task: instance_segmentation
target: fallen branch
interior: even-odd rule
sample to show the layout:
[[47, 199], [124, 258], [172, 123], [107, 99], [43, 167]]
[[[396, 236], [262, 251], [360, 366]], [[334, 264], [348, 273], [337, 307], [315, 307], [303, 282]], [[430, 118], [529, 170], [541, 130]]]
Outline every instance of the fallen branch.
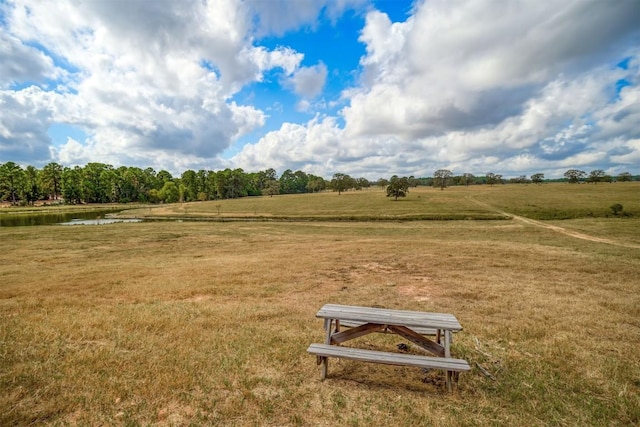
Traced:
[[494, 381], [496, 381], [496, 378], [483, 367], [477, 362], [476, 361], [476, 365], [483, 374], [484, 375]]
[[480, 347], [480, 343], [477, 337], [474, 337], [475, 343], [476, 343], [475, 350], [477, 352], [487, 357], [492, 358], [494, 357], [492, 355], [480, 350], [479, 347]]

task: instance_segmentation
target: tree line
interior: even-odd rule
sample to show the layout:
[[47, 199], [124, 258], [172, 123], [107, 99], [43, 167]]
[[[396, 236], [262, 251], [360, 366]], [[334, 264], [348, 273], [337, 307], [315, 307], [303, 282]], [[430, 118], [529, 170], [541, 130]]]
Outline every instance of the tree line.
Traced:
[[177, 178], [165, 170], [156, 171], [152, 168], [128, 167], [124, 166], [116, 168], [111, 165], [102, 163], [89, 163], [85, 166], [66, 167], [54, 162], [48, 164], [41, 169], [31, 166], [24, 168], [13, 162], [0, 164], [0, 201], [8, 201], [15, 205], [31, 205], [38, 201], [57, 201], [69, 204], [92, 203], [172, 203], [236, 198], [248, 196], [309, 193], [327, 190], [344, 191], [369, 187], [369, 182], [363, 178], [354, 179], [344, 174], [336, 174], [331, 181], [302, 171], [286, 170], [278, 177], [274, 169], [248, 173], [241, 169], [185, 171]]
[[[151, 168], [128, 167], [124, 166], [116, 168], [108, 164], [92, 162], [84, 166], [66, 167], [54, 162], [48, 164], [41, 169], [32, 166], [22, 167], [13, 162], [0, 163], [0, 201], [8, 201], [14, 204], [30, 205], [38, 201], [60, 201], [68, 204], [91, 203], [166, 203], [200, 201], [235, 198], [249, 196], [310, 193], [331, 190], [339, 193], [352, 190], [359, 190], [375, 185], [387, 190], [387, 196], [404, 197], [410, 188], [420, 185], [436, 187], [442, 189], [451, 185], [492, 185], [508, 183], [540, 183], [547, 181], [541, 173], [504, 180], [500, 174], [490, 173], [479, 177], [467, 172], [457, 176], [447, 169], [437, 169], [432, 177], [418, 178], [393, 176], [389, 179], [381, 178], [374, 182], [361, 178], [355, 178], [343, 173], [335, 173], [331, 180], [300, 171], [285, 170], [278, 178], [276, 171], [272, 168], [257, 172], [246, 172], [242, 169], [226, 169], [218, 171], [202, 170], [197, 171], [187, 170], [177, 177], [165, 170], [156, 171]], [[595, 170], [590, 173], [571, 168], [564, 175], [564, 181], [572, 183], [583, 182], [612, 182], [614, 178], [605, 174], [603, 170]], [[614, 180], [621, 181], [630, 181], [635, 178], [628, 172], [623, 172]]]

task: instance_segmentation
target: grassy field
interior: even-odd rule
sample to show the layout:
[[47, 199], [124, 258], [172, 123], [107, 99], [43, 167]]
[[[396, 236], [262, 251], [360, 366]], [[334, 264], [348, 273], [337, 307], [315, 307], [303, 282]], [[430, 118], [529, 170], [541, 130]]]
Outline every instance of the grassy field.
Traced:
[[[217, 201], [140, 209], [135, 215], [214, 218], [288, 217], [290, 221], [212, 222], [154, 222], [68, 227], [0, 227], [0, 425], [265, 425], [438, 426], [505, 425], [628, 426], [640, 424], [640, 220], [638, 184], [626, 185], [506, 186], [413, 190], [408, 198], [394, 203], [378, 191]], [[465, 330], [455, 335], [452, 355], [468, 360], [474, 370], [462, 374], [456, 392], [446, 394], [442, 372], [331, 360], [329, 378], [321, 383], [315, 358], [306, 353], [307, 344], [323, 341], [322, 322], [313, 316], [320, 306], [327, 302], [455, 313]], [[471, 216], [504, 212], [525, 216], [531, 204], [551, 210], [561, 206], [577, 220], [527, 222], [517, 219], [494, 221], [379, 221], [382, 216], [414, 218], [427, 212], [445, 216], [460, 210]], [[361, 338], [360, 345], [393, 351], [401, 339], [371, 335]], [[608, 205], [620, 202], [633, 217], [607, 217]], [[296, 221], [292, 219], [354, 219], [369, 216], [375, 207], [376, 221]]]
[[608, 184], [558, 184], [451, 187], [442, 191], [436, 188], [420, 187], [410, 189], [408, 197], [395, 200], [385, 197], [385, 192], [379, 188], [370, 188], [363, 191], [348, 192], [340, 194], [329, 192], [315, 194], [257, 197], [147, 207], [128, 211], [128, 216], [197, 219], [242, 219], [357, 220], [387, 220], [391, 219], [418, 220], [500, 219], [505, 217], [496, 212], [501, 210], [535, 219], [547, 220], [604, 217], [612, 216], [611, 205], [618, 203], [623, 205], [625, 214], [640, 216], [640, 182]]

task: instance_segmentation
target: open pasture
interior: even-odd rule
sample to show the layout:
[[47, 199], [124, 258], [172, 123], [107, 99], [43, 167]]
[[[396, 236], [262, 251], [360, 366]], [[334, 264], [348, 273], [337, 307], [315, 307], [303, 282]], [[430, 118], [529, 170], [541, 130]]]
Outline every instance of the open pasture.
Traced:
[[608, 184], [576, 184], [554, 183], [519, 185], [479, 185], [450, 187], [443, 190], [430, 187], [411, 188], [407, 197], [395, 201], [385, 196], [385, 191], [377, 186], [360, 191], [349, 191], [339, 195], [333, 192], [265, 197], [256, 197], [154, 206], [128, 211], [126, 215], [202, 219], [226, 219], [233, 218], [323, 220], [387, 220], [391, 219], [438, 220], [479, 219], [503, 219], [496, 211], [503, 211], [542, 220], [587, 218], [604, 218], [612, 216], [611, 205], [620, 203], [625, 214], [640, 216], [640, 181]]
[[[640, 247], [640, 221], [635, 196], [619, 201], [634, 217], [583, 218], [549, 223], [565, 229], [611, 239], [611, 243], [594, 242], [520, 220], [480, 221], [384, 221], [154, 222], [68, 227], [0, 227], [0, 424], [157, 425], [462, 425], [637, 425], [640, 421]], [[332, 360], [329, 379], [320, 383], [315, 358], [306, 353], [307, 344], [323, 340], [322, 323], [313, 316], [320, 306], [328, 302], [454, 313], [465, 329], [454, 337], [453, 355], [468, 360], [474, 370], [461, 375], [456, 392], [446, 394], [442, 372]], [[407, 216], [421, 213], [407, 206], [420, 206], [432, 196], [450, 199], [439, 207], [440, 213], [455, 212], [457, 204], [481, 213], [515, 212], [519, 203], [499, 203], [510, 198], [501, 187], [469, 189], [419, 189], [397, 203], [373, 189], [360, 193], [310, 195], [223, 201], [142, 209], [191, 214], [201, 208], [206, 216], [231, 215], [281, 214], [258, 204], [252, 209], [239, 206], [264, 200], [313, 206], [304, 216], [317, 216], [332, 203], [348, 211], [350, 198], [361, 198], [362, 208], [354, 208], [343, 216], [365, 215], [369, 204], [385, 204]], [[399, 341], [387, 336], [368, 336], [366, 346], [394, 350]], [[608, 207], [609, 199], [590, 202]], [[342, 216], [340, 208], [326, 215]]]

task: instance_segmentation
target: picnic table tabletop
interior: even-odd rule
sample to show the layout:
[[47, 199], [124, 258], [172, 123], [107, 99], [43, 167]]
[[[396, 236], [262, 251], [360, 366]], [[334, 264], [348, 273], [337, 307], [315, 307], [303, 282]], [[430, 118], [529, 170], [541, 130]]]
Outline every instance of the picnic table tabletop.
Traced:
[[332, 304], [326, 304], [316, 314], [317, 318], [344, 320], [363, 322], [376, 324], [441, 329], [451, 331], [461, 331], [462, 327], [457, 319], [453, 314], [445, 313], [399, 310], [372, 307], [368, 307]]

